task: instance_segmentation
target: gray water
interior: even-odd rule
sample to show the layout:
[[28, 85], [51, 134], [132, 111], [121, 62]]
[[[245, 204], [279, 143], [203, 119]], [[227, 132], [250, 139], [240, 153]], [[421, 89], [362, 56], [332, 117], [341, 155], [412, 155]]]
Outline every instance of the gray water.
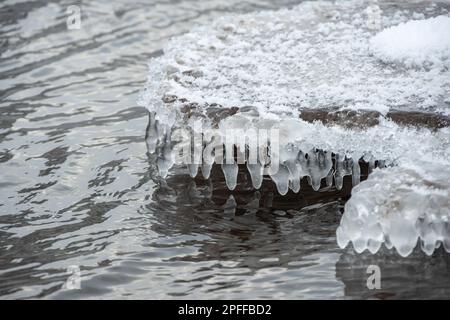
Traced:
[[[101, 0], [77, 2], [81, 9], [81, 30], [68, 30], [66, 9], [73, 1], [9, 1], [0, 3], [0, 299], [23, 298], [287, 298], [450, 298], [450, 258], [440, 249], [430, 258], [418, 250], [406, 259], [384, 249], [376, 255], [355, 253], [351, 247], [341, 251], [336, 243], [335, 234], [349, 190], [326, 190], [316, 193], [307, 190], [298, 195], [279, 196], [268, 181], [260, 191], [250, 190], [243, 174], [238, 189], [230, 193], [218, 171], [207, 181], [191, 178], [180, 169], [163, 184], [151, 179], [145, 137], [148, 116], [146, 110], [136, 106], [136, 98], [147, 77], [147, 60], [162, 53], [161, 49], [169, 37], [185, 32], [198, 23], [204, 23], [227, 13], [271, 9], [293, 5], [298, 1], [282, 0], [224, 1], [119, 1]], [[367, 267], [375, 264], [381, 269], [381, 290], [367, 289]], [[66, 285], [78, 269], [81, 275], [80, 289]]]

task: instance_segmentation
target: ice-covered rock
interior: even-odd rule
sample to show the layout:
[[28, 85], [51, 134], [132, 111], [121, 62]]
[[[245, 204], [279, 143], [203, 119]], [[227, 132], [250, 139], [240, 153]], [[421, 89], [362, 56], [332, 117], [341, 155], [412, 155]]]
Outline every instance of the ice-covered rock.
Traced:
[[[353, 184], [359, 185], [360, 161], [368, 162], [370, 168], [388, 166], [386, 170], [378, 170], [355, 189], [346, 209], [338, 234], [339, 244], [344, 246], [351, 241], [358, 252], [368, 249], [375, 253], [383, 242], [406, 256], [420, 237], [425, 251], [429, 253], [441, 242], [448, 249], [449, 186], [450, 171], [438, 168], [449, 167], [450, 75], [448, 41], [449, 1], [408, 1], [361, 1], [351, 0], [334, 2], [317, 1], [303, 3], [291, 9], [227, 16], [171, 40], [161, 56], [151, 60], [147, 84], [138, 102], [150, 111], [150, 121], [147, 131], [148, 149], [161, 176], [165, 177], [175, 163], [177, 148], [183, 147], [193, 151], [188, 160], [191, 177], [201, 172], [206, 179], [218, 154], [216, 147], [222, 147], [223, 157], [231, 161], [220, 163], [228, 188], [233, 190], [237, 185], [239, 157], [257, 159], [246, 165], [255, 188], [260, 188], [264, 175], [269, 175], [276, 185], [279, 193], [300, 192], [300, 180], [305, 177], [314, 190], [318, 190], [323, 182], [341, 189], [344, 176], [351, 175]], [[267, 139], [267, 156], [248, 147], [248, 142], [255, 138], [245, 135], [243, 140], [226, 144], [227, 129], [262, 130], [277, 130], [277, 139]], [[196, 144], [194, 136], [203, 136], [201, 142]], [[215, 130], [216, 135], [205, 134], [205, 130]], [[278, 170], [268, 168], [276, 162]]]

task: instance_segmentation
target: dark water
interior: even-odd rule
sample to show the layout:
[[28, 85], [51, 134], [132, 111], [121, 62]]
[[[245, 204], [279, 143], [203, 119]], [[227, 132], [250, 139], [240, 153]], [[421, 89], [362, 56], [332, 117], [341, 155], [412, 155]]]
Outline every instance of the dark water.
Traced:
[[[350, 248], [341, 251], [336, 244], [335, 234], [349, 191], [324, 190], [313, 194], [306, 185], [300, 195], [279, 196], [269, 182], [258, 193], [249, 188], [243, 174], [237, 191], [228, 192], [219, 171], [210, 180], [192, 179], [185, 173], [170, 177], [164, 185], [150, 179], [150, 163], [146, 152], [145, 131], [148, 120], [146, 111], [136, 106], [135, 100], [147, 77], [146, 63], [153, 56], [160, 55], [162, 47], [169, 37], [186, 31], [193, 26], [230, 12], [244, 12], [289, 6], [297, 2], [288, 0], [266, 1], [115, 1], [101, 0], [78, 2], [82, 13], [81, 30], [67, 30], [66, 9], [74, 1], [8, 1], [0, 3], [0, 298], [348, 298], [450, 298], [450, 256], [439, 250], [430, 258], [418, 251], [408, 258], [402, 258], [393, 252], [385, 250], [375, 255], [358, 255]], [[381, 270], [381, 290], [369, 290], [366, 285], [368, 265], [378, 265]], [[68, 289], [67, 281], [73, 274], [74, 265], [81, 273], [81, 289]]]

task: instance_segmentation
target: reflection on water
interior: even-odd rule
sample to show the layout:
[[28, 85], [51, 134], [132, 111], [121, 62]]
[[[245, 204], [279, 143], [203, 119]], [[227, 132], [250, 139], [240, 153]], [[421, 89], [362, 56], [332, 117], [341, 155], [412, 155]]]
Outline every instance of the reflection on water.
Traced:
[[[80, 31], [66, 29], [65, 10], [72, 1], [5, 1], [0, 6], [0, 74], [0, 298], [208, 298], [334, 298], [449, 297], [449, 257], [439, 250], [430, 259], [419, 252], [404, 260], [390, 250], [373, 256], [368, 254], [358, 255], [351, 249], [341, 250], [336, 246], [335, 232], [340, 220], [343, 205], [349, 195], [349, 184], [341, 191], [324, 189], [319, 193], [312, 192], [304, 185], [299, 195], [279, 196], [269, 180], [260, 191], [253, 191], [244, 172], [240, 173], [238, 186], [234, 192], [228, 192], [221, 172], [215, 167], [210, 180], [192, 179], [182, 169], [164, 183], [150, 179], [151, 164], [147, 156], [144, 135], [148, 119], [146, 111], [135, 106], [136, 96], [146, 78], [146, 62], [153, 56], [160, 54], [162, 46], [169, 37], [189, 29], [196, 23], [203, 22], [228, 12], [238, 12], [287, 6], [297, 1], [158, 1], [138, 2], [97, 0], [81, 4], [85, 15]], [[366, 267], [371, 264], [380, 265], [382, 275], [382, 289], [373, 291], [366, 288]], [[64, 285], [70, 274], [66, 271], [73, 265], [81, 267], [81, 290], [66, 290]]]

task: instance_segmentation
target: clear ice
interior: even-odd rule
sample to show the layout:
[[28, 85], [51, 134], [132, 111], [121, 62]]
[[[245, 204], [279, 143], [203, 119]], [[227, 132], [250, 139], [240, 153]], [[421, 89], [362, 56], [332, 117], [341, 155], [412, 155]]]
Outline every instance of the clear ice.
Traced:
[[424, 252], [431, 255], [435, 249], [442, 245], [446, 251], [450, 253], [450, 187], [449, 183], [450, 171], [448, 163], [444, 162], [440, 164], [417, 160], [413, 162], [397, 167], [393, 167], [374, 171], [368, 179], [352, 190], [352, 196], [345, 206], [345, 212], [337, 232], [337, 240], [340, 247], [346, 247], [348, 243], [352, 241], [355, 251], [361, 252], [367, 249], [374, 254], [383, 243], [389, 249], [394, 247], [401, 256], [409, 256], [418, 243]]

